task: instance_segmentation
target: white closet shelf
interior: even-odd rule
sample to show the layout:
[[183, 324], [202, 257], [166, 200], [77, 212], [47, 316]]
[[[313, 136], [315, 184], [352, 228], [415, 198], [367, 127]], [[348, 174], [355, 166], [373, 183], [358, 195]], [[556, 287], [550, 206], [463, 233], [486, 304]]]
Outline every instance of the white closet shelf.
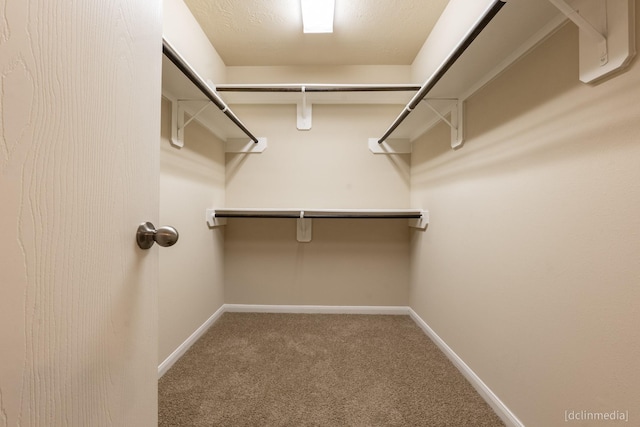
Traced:
[[[412, 142], [452, 113], [460, 115], [464, 101], [483, 87], [552, 33], [563, 24], [566, 19], [550, 1], [508, 1], [491, 22], [429, 92], [426, 98], [429, 102], [420, 102], [412, 108], [412, 112], [394, 131], [390, 138]], [[229, 82], [207, 82], [208, 86], [231, 108], [243, 104], [273, 105], [278, 104], [294, 104], [298, 110], [299, 127], [302, 131], [310, 129], [311, 108], [313, 104], [339, 105], [364, 104], [396, 105], [399, 113], [416, 96], [416, 78], [421, 84], [428, 75], [419, 62], [415, 68], [419, 75], [408, 79], [413, 82], [408, 84], [404, 78], [391, 84], [363, 84], [365, 72], [354, 75], [345, 74], [346, 81], [335, 85], [336, 76], [330, 78], [331, 82], [307, 82], [281, 83], [265, 80], [260, 67], [254, 67], [255, 74], [246, 76], [229, 73]], [[169, 59], [163, 58], [162, 88], [166, 97], [180, 103], [181, 108], [222, 140], [235, 139], [250, 140], [219, 108], [208, 108], [197, 114], [209, 100]], [[464, 125], [457, 125], [449, 118], [452, 124], [452, 145], [458, 147], [462, 142]], [[360, 91], [365, 87], [393, 86], [412, 90], [394, 91]], [[308, 75], [303, 68], [294, 69], [296, 78], [305, 79]], [[293, 90], [287, 93], [267, 91], [269, 86]], [[247, 86], [262, 86], [262, 92], [247, 92]], [[305, 86], [306, 108], [302, 108], [305, 100], [298, 88]], [[338, 90], [329, 92], [315, 92], [329, 87]], [[604, 3], [598, 0], [583, 0], [598, 3]], [[357, 91], [345, 91], [348, 87]], [[240, 89], [245, 91], [237, 92], [231, 89]], [[379, 139], [380, 135], [370, 135]], [[253, 123], [247, 122], [250, 129]], [[392, 146], [388, 151], [395, 152]]]
[[313, 209], [291, 208], [284, 209], [274, 208], [221, 208], [207, 210], [217, 218], [382, 218], [391, 219], [395, 218], [416, 219], [421, 217], [424, 211], [420, 209]]
[[417, 209], [312, 209], [290, 208], [285, 209], [271, 208], [220, 208], [220, 209], [206, 209], [206, 219], [209, 226], [213, 227], [225, 225], [227, 218], [288, 218], [297, 220], [297, 238], [299, 242], [311, 242], [312, 219], [405, 219], [409, 221], [408, 226], [425, 230], [429, 221], [429, 214], [427, 210]]

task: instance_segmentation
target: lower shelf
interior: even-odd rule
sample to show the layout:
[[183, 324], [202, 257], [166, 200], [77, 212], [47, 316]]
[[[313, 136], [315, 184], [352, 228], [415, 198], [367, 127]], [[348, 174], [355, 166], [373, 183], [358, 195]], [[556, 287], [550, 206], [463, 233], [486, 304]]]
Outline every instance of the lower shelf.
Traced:
[[312, 233], [312, 219], [407, 219], [410, 227], [418, 228], [423, 230], [427, 227], [429, 220], [428, 210], [416, 209], [269, 209], [247, 208], [222, 208], [220, 209], [206, 209], [206, 220], [210, 227], [225, 226], [227, 218], [289, 218], [297, 220], [297, 241], [302, 242], [310, 242]]

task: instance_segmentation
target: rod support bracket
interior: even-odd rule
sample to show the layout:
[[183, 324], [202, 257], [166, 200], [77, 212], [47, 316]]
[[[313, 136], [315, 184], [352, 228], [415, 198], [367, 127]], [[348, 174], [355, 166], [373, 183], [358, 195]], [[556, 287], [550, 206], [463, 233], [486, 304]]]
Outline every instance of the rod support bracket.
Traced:
[[451, 128], [451, 149], [457, 149], [461, 148], [464, 142], [464, 101], [459, 99], [454, 99], [454, 104], [449, 109], [450, 116], [448, 120], [446, 116], [447, 112], [442, 113], [431, 104], [429, 99], [426, 98], [422, 100], [428, 108], [432, 110], [435, 114]]
[[579, 78], [584, 83], [592, 83], [611, 74], [628, 65], [635, 54], [635, 0], [582, 0], [579, 4], [579, 10], [576, 10], [564, 0], [548, 0], [570, 20], [579, 27]]
[[[194, 100], [179, 99], [166, 92], [163, 92], [163, 96], [169, 100], [171, 104], [171, 130], [170, 143], [175, 147], [180, 148], [184, 147], [184, 129], [206, 109], [213, 103], [206, 99], [192, 99]], [[197, 111], [193, 113], [189, 119], [185, 122], [185, 103], [192, 101], [205, 102], [207, 103]]]
[[302, 86], [301, 89], [302, 96], [301, 101], [297, 103], [297, 130], [310, 130], [312, 126], [312, 104], [307, 102], [306, 86]]
[[304, 210], [300, 210], [300, 216], [297, 220], [297, 241], [302, 243], [306, 243], [311, 242], [312, 238], [312, 219], [304, 217]]
[[378, 138], [368, 138], [368, 147], [370, 151], [374, 154], [392, 155], [393, 154], [410, 154], [412, 151], [411, 141], [407, 138], [401, 138], [387, 139], [380, 143]]
[[227, 138], [225, 145], [225, 153], [234, 153], [257, 154], [264, 152], [267, 148], [267, 143], [268, 141], [266, 137], [257, 137], [258, 142], [257, 143], [252, 140], [248, 138]]
[[409, 227], [418, 229], [422, 230], [426, 230], [427, 227], [429, 223], [429, 211], [427, 210], [422, 210], [421, 213], [421, 217], [416, 219], [409, 219]]
[[217, 218], [215, 214], [216, 210], [212, 208], [207, 208], [205, 212], [205, 219], [209, 227], [213, 228], [216, 227], [224, 226], [228, 223], [226, 218]]

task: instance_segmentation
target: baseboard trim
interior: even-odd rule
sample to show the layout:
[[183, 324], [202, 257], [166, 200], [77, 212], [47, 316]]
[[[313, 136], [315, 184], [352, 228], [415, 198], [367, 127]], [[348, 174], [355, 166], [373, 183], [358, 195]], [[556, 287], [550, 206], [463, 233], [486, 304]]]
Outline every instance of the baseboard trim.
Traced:
[[241, 304], [224, 304], [225, 311], [230, 312], [278, 313], [307, 314], [354, 314], [387, 315], [409, 315], [409, 307], [405, 306], [327, 306], [305, 305], [263, 305]]
[[458, 369], [507, 426], [512, 427], [524, 427], [524, 425], [500, 399], [446, 343], [435, 332], [413, 309], [408, 308], [408, 314], [425, 333], [440, 349]]
[[222, 305], [219, 309], [196, 330], [158, 366], [158, 378], [161, 378], [186, 352], [218, 319], [225, 311], [225, 305]]

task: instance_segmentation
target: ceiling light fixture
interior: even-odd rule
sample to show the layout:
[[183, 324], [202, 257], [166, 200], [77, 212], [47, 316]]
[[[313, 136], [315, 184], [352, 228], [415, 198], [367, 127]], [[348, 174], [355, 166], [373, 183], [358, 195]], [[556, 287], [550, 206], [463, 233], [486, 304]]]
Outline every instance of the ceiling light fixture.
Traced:
[[335, 4], [335, 0], [301, 0], [301, 4], [303, 24], [303, 33], [333, 33], [333, 24]]

